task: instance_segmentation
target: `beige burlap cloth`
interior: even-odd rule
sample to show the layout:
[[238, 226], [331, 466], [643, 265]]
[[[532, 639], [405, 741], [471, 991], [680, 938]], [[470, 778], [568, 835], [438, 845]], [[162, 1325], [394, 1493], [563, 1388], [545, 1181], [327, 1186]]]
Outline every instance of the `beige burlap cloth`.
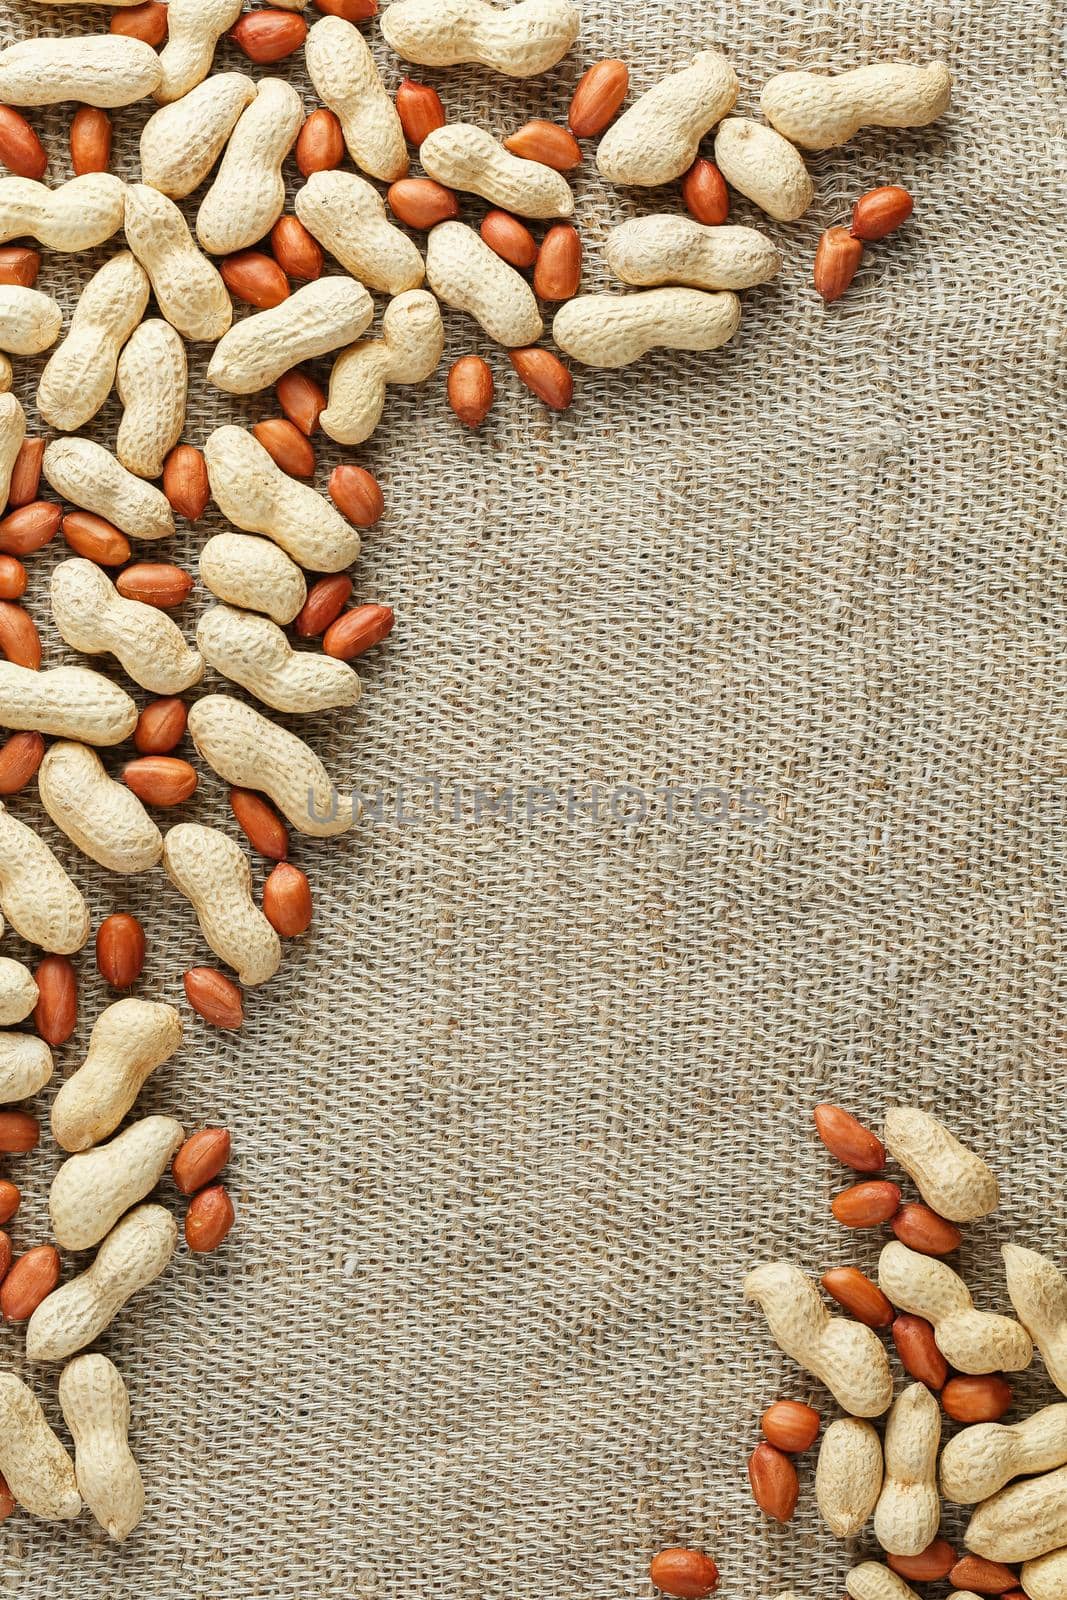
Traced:
[[[872, 132], [812, 162], [819, 199], [802, 223], [777, 228], [739, 200], [734, 219], [770, 227], [787, 254], [780, 279], [746, 295], [741, 334], [717, 356], [655, 356], [619, 374], [577, 370], [575, 407], [562, 418], [540, 408], [469, 319], [449, 312], [447, 360], [477, 349], [492, 360], [501, 397], [480, 434], [463, 431], [445, 405], [443, 377], [390, 395], [382, 427], [358, 453], [322, 443], [319, 482], [339, 459], [359, 459], [381, 477], [389, 507], [356, 568], [357, 595], [396, 607], [394, 636], [361, 665], [366, 695], [355, 712], [311, 718], [301, 731], [370, 802], [367, 820], [344, 840], [296, 843], [317, 897], [314, 934], [294, 945], [237, 1037], [209, 1030], [184, 1007], [179, 974], [208, 954], [189, 908], [158, 873], [125, 882], [95, 870], [43, 824], [102, 914], [132, 909], [149, 930], [144, 995], [176, 1000], [187, 1015], [186, 1047], [150, 1081], [139, 1107], [232, 1127], [238, 1227], [218, 1257], [179, 1256], [100, 1342], [127, 1378], [149, 1502], [144, 1523], [120, 1551], [86, 1517], [64, 1527], [15, 1516], [0, 1532], [1, 1593], [31, 1600], [385, 1600], [635, 1600], [659, 1546], [692, 1541], [717, 1554], [728, 1600], [794, 1587], [805, 1600], [839, 1595], [851, 1556], [819, 1526], [808, 1460], [796, 1522], [780, 1530], [755, 1511], [744, 1475], [761, 1408], [780, 1393], [832, 1403], [777, 1352], [739, 1289], [751, 1261], [780, 1254], [817, 1270], [877, 1255], [831, 1223], [826, 1201], [844, 1179], [813, 1138], [811, 1103], [832, 1096], [876, 1120], [891, 1096], [935, 1108], [995, 1161], [1005, 1188], [1001, 1214], [969, 1230], [961, 1264], [990, 1307], [1006, 1304], [995, 1245], [1010, 1234], [1064, 1257], [1063, 756], [1064, 652], [1062, 394], [1063, 7], [1048, 0], [761, 0], [761, 4], [588, 0], [574, 57], [541, 81], [517, 84], [476, 68], [431, 74], [451, 113], [504, 133], [533, 114], [562, 118], [577, 74], [601, 55], [624, 55], [638, 91], [712, 41], [736, 62], [746, 111], [775, 69], [945, 55], [958, 75], [952, 111], [928, 132]], [[916, 193], [916, 220], [869, 256], [848, 299], [826, 310], [808, 285], [816, 238], [866, 188], [892, 180]], [[577, 185], [589, 287], [604, 286], [603, 231], [617, 219], [679, 204], [676, 188], [640, 195], [607, 189], [587, 162]], [[272, 414], [273, 395], [235, 402], [204, 387], [204, 346], [192, 350], [191, 441], [222, 421]], [[51, 1139], [16, 1168], [29, 1196], [14, 1230], [20, 1247], [46, 1237], [45, 1192], [59, 1159]], [[106, 11], [7, 4], [2, 35], [103, 28]], [[40, 285], [71, 303], [95, 262], [48, 255]], [[84, 953], [82, 1022], [56, 1077], [72, 1069], [105, 995]], [[133, 178], [144, 107], [117, 114], [116, 170]], [[33, 561], [30, 603], [57, 660], [44, 554]], [[65, 178], [68, 107], [32, 114]], [[209, 774], [184, 814], [231, 824], [222, 786]], [[187, 566], [220, 519], [212, 512], [175, 546]], [[404, 69], [369, 28], [390, 87]], [[19, 362], [20, 392], [32, 403], [39, 363]], [[53, 1417], [55, 1371], [31, 1376]], [[18, 1366], [23, 1333], [4, 1329], [3, 1356]], [[114, 401], [92, 431], [113, 444]], [[1048, 1395], [1040, 1367], [1019, 1398]], [[40, 821], [32, 793], [12, 809]]]

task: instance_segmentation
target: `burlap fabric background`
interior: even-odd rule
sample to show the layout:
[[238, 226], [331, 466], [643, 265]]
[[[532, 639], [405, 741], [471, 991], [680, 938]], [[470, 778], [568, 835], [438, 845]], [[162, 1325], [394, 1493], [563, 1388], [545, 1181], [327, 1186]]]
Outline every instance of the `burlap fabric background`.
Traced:
[[[233, 1037], [207, 1029], [183, 1005], [180, 972], [208, 956], [189, 908], [162, 878], [110, 879], [42, 825], [103, 913], [128, 908], [146, 920], [150, 954], [142, 993], [182, 1003], [187, 1045], [150, 1083], [139, 1108], [232, 1127], [238, 1228], [218, 1257], [179, 1256], [101, 1342], [128, 1379], [149, 1507], [128, 1548], [113, 1549], [87, 1516], [66, 1527], [14, 1517], [0, 1533], [2, 1593], [41, 1600], [250, 1600], [254, 1597], [620, 1600], [647, 1593], [648, 1557], [667, 1542], [696, 1542], [717, 1554], [730, 1600], [792, 1586], [811, 1600], [841, 1591], [850, 1555], [820, 1528], [806, 1461], [800, 1515], [786, 1531], [764, 1522], [750, 1502], [744, 1471], [762, 1407], [781, 1392], [833, 1406], [778, 1353], [738, 1292], [750, 1262], [779, 1253], [815, 1269], [876, 1256], [830, 1222], [826, 1201], [843, 1180], [812, 1137], [811, 1103], [839, 1097], [874, 1120], [892, 1095], [937, 1109], [995, 1159], [1006, 1189], [1001, 1215], [969, 1231], [962, 1264], [990, 1306], [1005, 1304], [995, 1245], [1009, 1233], [1063, 1255], [1062, 743], [1064, 608], [1061, 439], [1063, 7], [1040, 0], [586, 3], [574, 58], [532, 85], [469, 69], [435, 75], [451, 112], [504, 132], [534, 113], [561, 117], [580, 69], [605, 53], [628, 57], [638, 91], [711, 40], [737, 63], [747, 110], [773, 70], [945, 54], [959, 76], [951, 114], [926, 133], [871, 133], [812, 163], [819, 200], [801, 224], [773, 228], [788, 262], [777, 283], [748, 293], [740, 337], [715, 357], [657, 355], [618, 375], [577, 370], [575, 407], [562, 418], [543, 411], [467, 318], [449, 312], [447, 361], [473, 348], [492, 359], [501, 395], [487, 427], [472, 437], [446, 409], [443, 370], [419, 391], [392, 391], [382, 428], [361, 452], [320, 448], [320, 483], [337, 459], [359, 459], [381, 476], [389, 507], [356, 568], [357, 595], [397, 607], [394, 637], [360, 666], [367, 693], [355, 712], [312, 718], [303, 730], [345, 779], [384, 803], [347, 839], [295, 848], [314, 881], [317, 920]], [[850, 297], [827, 311], [808, 286], [816, 237], [865, 188], [887, 180], [914, 190], [918, 217], [899, 238], [871, 251]], [[633, 196], [600, 186], [589, 159], [578, 183], [589, 287], [600, 286], [603, 230], [626, 215], [678, 205], [676, 189]], [[45, 1237], [44, 1195], [59, 1158], [51, 1139], [15, 1169], [29, 1196], [14, 1230], [20, 1247]], [[271, 395], [236, 403], [205, 390], [198, 347], [188, 437], [274, 411]], [[106, 12], [6, 4], [3, 41], [31, 31], [105, 27]], [[40, 285], [71, 303], [94, 262], [49, 256]], [[75, 1065], [105, 993], [83, 955], [83, 1019], [56, 1076]], [[66, 176], [67, 107], [33, 115], [52, 153], [52, 182]], [[133, 178], [143, 108], [118, 114], [117, 170]], [[55, 659], [45, 553], [34, 561], [30, 602]], [[209, 773], [185, 814], [232, 823]], [[211, 513], [175, 547], [187, 565], [220, 520]], [[369, 29], [391, 87], [403, 69]], [[19, 1364], [23, 1333], [3, 1330], [4, 1357]], [[54, 1416], [54, 1371], [32, 1376]], [[16, 363], [29, 401], [40, 363]], [[92, 431], [113, 443], [113, 402]], [[1020, 1394], [1046, 1396], [1041, 1368]], [[31, 793], [12, 809], [40, 821]]]

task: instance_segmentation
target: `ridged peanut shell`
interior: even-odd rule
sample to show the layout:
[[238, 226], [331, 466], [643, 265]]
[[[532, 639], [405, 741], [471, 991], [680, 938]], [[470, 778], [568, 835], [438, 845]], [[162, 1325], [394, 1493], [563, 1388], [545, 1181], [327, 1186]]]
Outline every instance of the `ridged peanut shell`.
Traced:
[[173, 1117], [149, 1116], [134, 1123], [109, 1142], [69, 1157], [58, 1170], [49, 1192], [49, 1212], [56, 1241], [62, 1249], [81, 1251], [93, 1247], [108, 1233], [123, 1214], [155, 1188], [184, 1139], [183, 1126]]
[[82, 1274], [62, 1284], [37, 1307], [27, 1325], [26, 1351], [29, 1361], [61, 1361], [93, 1341], [107, 1327], [132, 1295], [155, 1280], [171, 1261], [177, 1239], [177, 1224], [169, 1211], [159, 1205], [143, 1205], [128, 1213], [105, 1238], [91, 1266]]
[[194, 907], [205, 940], [216, 955], [235, 970], [242, 985], [253, 986], [267, 981], [277, 970], [282, 956], [279, 937], [253, 900], [250, 866], [243, 850], [221, 830], [194, 823], [181, 823], [168, 830], [164, 840], [163, 864], [169, 878]]
[[612, 229], [606, 238], [605, 257], [609, 269], [626, 284], [648, 287], [673, 284], [713, 291], [745, 289], [774, 279], [781, 267], [782, 256], [773, 242], [753, 228], [732, 225], [706, 226], [680, 214], [658, 214], [632, 219]]
[[82, 852], [112, 872], [126, 874], [148, 871], [162, 856], [162, 834], [135, 794], [125, 785], [110, 778], [94, 749], [73, 741], [57, 741], [48, 749], [38, 773], [38, 787], [41, 803], [53, 821]]
[[329, 837], [349, 830], [362, 812], [359, 801], [336, 789], [320, 760], [304, 742], [249, 706], [226, 695], [209, 695], [198, 700], [190, 710], [188, 730], [201, 757], [227, 783], [264, 792], [297, 830], [315, 837]]

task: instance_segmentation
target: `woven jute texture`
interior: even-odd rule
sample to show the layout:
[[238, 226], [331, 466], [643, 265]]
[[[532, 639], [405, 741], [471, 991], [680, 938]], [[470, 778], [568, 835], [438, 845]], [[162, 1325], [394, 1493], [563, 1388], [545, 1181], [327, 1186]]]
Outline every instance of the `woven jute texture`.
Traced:
[[[995, 1162], [1005, 1189], [999, 1216], [969, 1229], [960, 1262], [986, 1308], [1007, 1308], [996, 1246], [1008, 1236], [1064, 1256], [1063, 743], [1065, 605], [1062, 441], [1064, 12], [1053, 0], [587, 1], [572, 59], [532, 84], [473, 68], [433, 74], [451, 114], [505, 133], [533, 114], [562, 119], [577, 74], [601, 55], [625, 56], [637, 91], [711, 42], [736, 62], [747, 111], [774, 70], [946, 56], [957, 77], [951, 112], [929, 131], [864, 133], [841, 151], [811, 159], [819, 199], [803, 222], [779, 228], [736, 200], [733, 219], [768, 227], [786, 252], [780, 279], [746, 295], [740, 335], [715, 356], [655, 355], [619, 374], [577, 370], [574, 409], [549, 415], [466, 317], [449, 312], [446, 362], [475, 349], [492, 360], [500, 398], [481, 433], [463, 431], [445, 405], [444, 376], [390, 394], [382, 427], [361, 451], [319, 445], [319, 487], [339, 459], [358, 459], [380, 476], [389, 507], [355, 567], [356, 595], [396, 607], [394, 636], [359, 665], [366, 693], [355, 711], [307, 719], [301, 730], [369, 808], [349, 837], [294, 846], [314, 885], [316, 918], [234, 1036], [208, 1030], [184, 1005], [181, 971], [210, 958], [190, 909], [162, 876], [116, 880], [79, 858], [24, 793], [11, 809], [40, 825], [102, 914], [128, 908], [146, 921], [150, 954], [141, 993], [183, 1006], [186, 1044], [149, 1082], [137, 1109], [232, 1127], [238, 1227], [217, 1257], [178, 1257], [100, 1341], [128, 1381], [148, 1511], [126, 1548], [113, 1549], [88, 1516], [62, 1527], [15, 1516], [0, 1533], [1, 1593], [31, 1600], [343, 1600], [634, 1600], [661, 1545], [692, 1542], [717, 1554], [729, 1600], [794, 1588], [806, 1600], [839, 1593], [852, 1558], [819, 1525], [807, 1459], [797, 1520], [781, 1530], [751, 1504], [744, 1468], [764, 1405], [788, 1393], [835, 1414], [828, 1396], [777, 1352], [739, 1287], [754, 1260], [874, 1266], [879, 1241], [837, 1229], [827, 1200], [847, 1180], [813, 1137], [812, 1103], [838, 1098], [875, 1123], [893, 1098], [934, 1108]], [[865, 188], [892, 180], [916, 193], [915, 221], [868, 256], [847, 299], [827, 310], [809, 287], [816, 238]], [[615, 220], [680, 204], [676, 187], [638, 194], [601, 185], [588, 158], [576, 182], [588, 287], [607, 287], [602, 238]], [[235, 402], [206, 388], [206, 347], [193, 348], [189, 439], [276, 411], [272, 394]], [[60, 1156], [48, 1135], [36, 1155], [8, 1164], [28, 1196], [13, 1228], [18, 1248], [46, 1238], [45, 1193]], [[107, 12], [5, 2], [2, 36], [100, 30]], [[72, 1071], [105, 1002], [89, 949], [79, 960], [83, 1015], [55, 1078]], [[39, 284], [67, 304], [117, 240], [89, 260], [47, 255]], [[68, 106], [31, 114], [53, 156], [49, 182], [66, 177]], [[47, 612], [48, 550], [33, 561], [29, 600], [54, 661], [64, 657]], [[116, 171], [133, 178], [145, 107], [116, 113]], [[185, 815], [233, 826], [222, 785], [207, 772]], [[186, 566], [221, 520], [212, 512], [174, 544]], [[1018, 1386], [1019, 1408], [1053, 1397], [1039, 1364]], [[391, 89], [404, 72], [372, 24], [367, 31]], [[29, 1374], [54, 1420], [56, 1370]], [[40, 362], [20, 361], [18, 387], [31, 409]], [[22, 1370], [22, 1330], [0, 1332], [5, 1361]], [[112, 444], [118, 412], [112, 399], [90, 431]], [[278, 68], [311, 97], [299, 56]]]

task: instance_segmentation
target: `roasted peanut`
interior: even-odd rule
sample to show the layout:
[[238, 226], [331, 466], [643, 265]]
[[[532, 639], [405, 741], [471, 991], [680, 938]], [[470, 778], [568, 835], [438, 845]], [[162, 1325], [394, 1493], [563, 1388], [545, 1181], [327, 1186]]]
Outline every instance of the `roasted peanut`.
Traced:
[[198, 780], [196, 769], [182, 759], [165, 756], [149, 756], [127, 763], [122, 770], [122, 781], [145, 803], [153, 806], [170, 807], [181, 803], [195, 792]]
[[[34, 1024], [37, 1032], [48, 1045], [58, 1048], [69, 1039], [76, 1025], [78, 1006], [78, 985], [76, 972], [68, 957], [54, 954], [43, 957], [33, 973], [38, 989], [38, 998], [34, 1016]], [[53, 755], [57, 747], [53, 746], [48, 755]]]
[[855, 1229], [873, 1228], [890, 1221], [899, 1209], [902, 1196], [898, 1184], [876, 1181], [856, 1184], [838, 1194], [830, 1205], [834, 1216], [842, 1225]]
[[885, 1477], [874, 1515], [874, 1532], [883, 1549], [897, 1556], [916, 1556], [926, 1549], [937, 1535], [940, 1518], [940, 1500], [937, 1484], [937, 1459], [941, 1433], [941, 1416], [938, 1404], [926, 1386], [918, 1382], [902, 1392], [889, 1413], [884, 1442]]
[[60, 1361], [92, 1342], [110, 1323], [132, 1295], [155, 1280], [167, 1266], [175, 1248], [177, 1228], [172, 1215], [159, 1205], [142, 1205], [129, 1212], [104, 1239], [90, 1268], [52, 1293], [31, 1316], [26, 1337], [26, 1357], [32, 1361]]
[[82, 1501], [76, 1483], [73, 1465], [65, 1449], [49, 1426], [39, 1403], [30, 1389], [12, 1372], [0, 1372], [0, 1469], [11, 1496], [32, 1515], [51, 1520], [69, 1520], [80, 1513]]
[[985, 1162], [956, 1139], [943, 1124], [927, 1113], [912, 1107], [892, 1107], [885, 1115], [885, 1143], [888, 1151], [913, 1180], [930, 1209], [953, 1222], [969, 1222], [993, 1212], [999, 1203], [999, 1188], [995, 1177]]
[[149, 1193], [159, 1181], [185, 1137], [181, 1124], [171, 1117], [153, 1116], [137, 1121], [109, 1142], [67, 1158], [52, 1181], [49, 1193], [49, 1211], [56, 1240], [66, 1250], [86, 1250], [97, 1244], [130, 1208]]
[[826, 1431], [820, 1448], [816, 1472], [815, 1487], [817, 1503], [824, 1522], [836, 1538], [849, 1539], [859, 1533], [870, 1518], [880, 1495], [883, 1481], [883, 1458], [881, 1441], [870, 1423], [850, 1417], [836, 1420]]
[[761, 93], [760, 106], [769, 123], [788, 139], [807, 149], [824, 150], [846, 143], [862, 126], [905, 127], [924, 126], [937, 119], [947, 108], [951, 95], [952, 79], [944, 63], [935, 61], [923, 66], [895, 62], [866, 65], [833, 76], [799, 71], [784, 72], [771, 78]]
[[59, 741], [50, 747], [41, 765], [38, 781], [41, 802], [51, 819], [83, 853], [118, 875], [147, 871], [159, 861], [163, 850], [161, 834], [134, 793], [108, 775], [94, 749], [72, 741]]
[[1029, 1336], [1018, 1323], [1007, 1317], [977, 1312], [965, 1283], [941, 1260], [916, 1253], [895, 1240], [882, 1250], [879, 1266], [879, 1285], [892, 1303], [903, 1310], [928, 1319], [933, 1325], [936, 1344], [950, 1364], [965, 1374], [978, 1375], [999, 1370], [1018, 1371], [1028, 1367], [1034, 1350]]
[[772, 1336], [786, 1353], [822, 1380], [846, 1411], [861, 1417], [879, 1416], [887, 1410], [892, 1399], [892, 1379], [886, 1354], [877, 1336], [868, 1326], [830, 1318], [814, 1285], [799, 1269], [785, 1263], [771, 1263], [751, 1271], [745, 1281], [745, 1298], [762, 1305]]
[[13, 1263], [0, 1286], [0, 1312], [7, 1323], [27, 1322], [36, 1309], [57, 1286], [61, 1275], [61, 1260], [57, 1250], [51, 1245], [41, 1245], [28, 1250]]
[[523, 78], [543, 73], [562, 59], [577, 36], [580, 16], [569, 0], [521, 0], [505, 10], [481, 0], [395, 0], [382, 17], [382, 33], [389, 45], [406, 60], [437, 67], [472, 62], [488, 66], [510, 77]]
[[84, 1063], [63, 1084], [52, 1106], [52, 1131], [59, 1145], [69, 1153], [84, 1150], [106, 1138], [129, 1111], [149, 1074], [174, 1054], [181, 1042], [181, 1020], [172, 1006], [125, 997], [104, 1009], [94, 1025]]
[[220, 599], [243, 609], [263, 612], [279, 624], [289, 623], [299, 613], [306, 597], [306, 584], [300, 568], [276, 545], [267, 540], [236, 533], [222, 533], [208, 540], [201, 551], [199, 569], [204, 584]]
[[315, 23], [307, 37], [305, 52], [306, 68], [321, 102], [338, 117], [352, 161], [371, 176], [388, 183], [403, 177], [408, 171], [409, 161], [402, 127], [396, 108], [383, 85], [369, 47], [354, 25], [338, 16], [328, 16]]
[[713, 1593], [719, 1583], [719, 1571], [714, 1561], [700, 1550], [672, 1547], [659, 1552], [650, 1562], [649, 1575], [652, 1584], [666, 1594], [681, 1600], [704, 1600]]
[[122, 1543], [142, 1519], [144, 1504], [144, 1491], [141, 1476], [127, 1440], [131, 1408], [125, 1384], [111, 1361], [101, 1353], [78, 1356], [62, 1371], [57, 1391], [63, 1414], [75, 1446], [75, 1470], [78, 1489], [97, 1521], [114, 1541]]
[[956, 1421], [974, 1424], [998, 1421], [1011, 1407], [1013, 1396], [1012, 1388], [1001, 1378], [994, 1375], [952, 1378], [945, 1385], [941, 1394], [941, 1402], [945, 1413]]

